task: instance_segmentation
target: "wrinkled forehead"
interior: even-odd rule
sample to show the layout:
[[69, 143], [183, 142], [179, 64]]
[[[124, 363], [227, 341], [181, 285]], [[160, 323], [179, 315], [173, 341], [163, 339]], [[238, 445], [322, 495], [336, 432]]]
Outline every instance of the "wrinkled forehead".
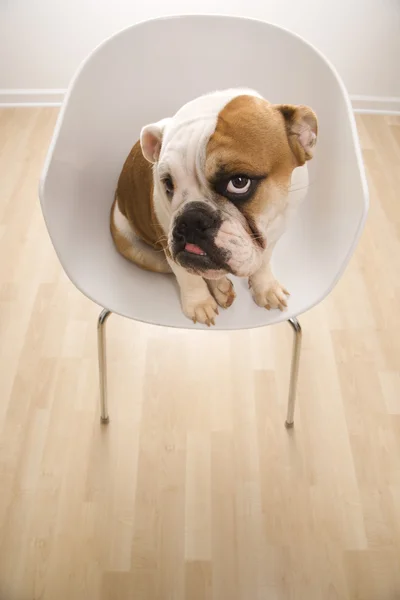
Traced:
[[217, 176], [235, 173], [261, 175], [271, 174], [275, 171], [283, 174], [291, 172], [293, 158], [289, 146], [284, 121], [281, 114], [255, 91], [238, 89], [215, 93], [195, 99], [182, 107], [168, 123], [164, 133], [158, 169], [160, 175], [172, 173], [176, 178], [186, 174], [194, 174], [198, 180], [211, 180]]
[[257, 92], [245, 89], [237, 89], [218, 92], [197, 98], [183, 106], [168, 123], [164, 131], [159, 161], [159, 173], [164, 172], [174, 166], [189, 168], [205, 168], [207, 145], [215, 132], [221, 115], [225, 107], [234, 99], [245, 94], [248, 97], [261, 98]]

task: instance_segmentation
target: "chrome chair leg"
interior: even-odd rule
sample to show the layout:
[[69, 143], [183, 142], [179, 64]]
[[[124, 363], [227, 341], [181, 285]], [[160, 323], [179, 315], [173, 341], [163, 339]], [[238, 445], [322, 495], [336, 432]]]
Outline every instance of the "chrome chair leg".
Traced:
[[292, 428], [294, 424], [294, 417], [296, 394], [299, 366], [302, 336], [302, 330], [300, 324], [295, 317], [288, 320], [289, 324], [292, 326], [294, 334], [291, 368], [287, 415], [285, 425], [288, 428]]
[[98, 343], [99, 378], [100, 392], [100, 401], [101, 415], [100, 420], [102, 424], [109, 424], [109, 419], [107, 397], [107, 371], [106, 348], [106, 322], [112, 311], [105, 309], [99, 315], [97, 327]]
[[[97, 328], [98, 334], [98, 349], [99, 371], [100, 395], [101, 416], [100, 420], [103, 425], [109, 423], [109, 418], [107, 396], [107, 372], [106, 349], [106, 322], [111, 313], [108, 309], [104, 309], [99, 315]], [[285, 423], [286, 428], [292, 428], [294, 424], [294, 415], [298, 375], [302, 336], [302, 330], [300, 324], [296, 318], [292, 318], [287, 321], [292, 326], [294, 334], [291, 368], [289, 394], [287, 412], [287, 417]]]

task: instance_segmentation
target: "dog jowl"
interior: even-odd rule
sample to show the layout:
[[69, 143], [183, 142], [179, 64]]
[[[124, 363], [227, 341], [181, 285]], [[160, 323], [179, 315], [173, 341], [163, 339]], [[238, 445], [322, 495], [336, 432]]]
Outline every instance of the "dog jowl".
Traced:
[[[285, 310], [288, 292], [274, 277], [270, 264], [273, 250], [295, 208], [305, 195], [308, 182], [307, 161], [312, 158], [317, 136], [317, 119], [311, 108], [304, 106], [271, 104], [254, 91], [239, 89], [213, 93], [196, 99], [183, 106], [174, 116], [144, 127], [140, 137], [126, 160], [119, 179], [111, 215], [111, 230], [117, 248], [122, 255], [144, 268], [158, 272], [173, 272], [180, 286], [182, 306], [185, 316], [210, 326], [218, 313], [218, 305], [226, 308], [234, 302], [235, 294], [228, 274], [248, 278], [250, 290], [257, 305], [264, 308]], [[294, 180], [299, 193], [290, 194]]]

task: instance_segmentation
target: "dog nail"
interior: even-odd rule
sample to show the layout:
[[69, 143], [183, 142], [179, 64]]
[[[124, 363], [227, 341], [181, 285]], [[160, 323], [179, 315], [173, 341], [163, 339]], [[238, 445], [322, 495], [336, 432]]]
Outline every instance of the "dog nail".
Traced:
[[212, 320], [211, 318], [211, 323], [214, 327], [215, 326], [215, 322], [214, 318]]
[[193, 318], [192, 320], [195, 325], [197, 322], [196, 318]]
[[269, 309], [271, 308], [269, 304], [265, 305], [265, 307], [267, 310], [271, 310]]
[[219, 315], [219, 313], [218, 306], [215, 310], [216, 314]]

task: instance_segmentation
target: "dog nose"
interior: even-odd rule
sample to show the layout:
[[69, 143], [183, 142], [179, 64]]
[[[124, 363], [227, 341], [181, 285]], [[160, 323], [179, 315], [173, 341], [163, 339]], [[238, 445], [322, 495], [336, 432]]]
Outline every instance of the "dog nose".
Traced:
[[178, 241], [186, 240], [196, 233], [203, 233], [212, 228], [215, 223], [214, 217], [207, 210], [196, 208], [191, 208], [186, 210], [180, 215], [176, 221], [173, 234], [175, 239]]

